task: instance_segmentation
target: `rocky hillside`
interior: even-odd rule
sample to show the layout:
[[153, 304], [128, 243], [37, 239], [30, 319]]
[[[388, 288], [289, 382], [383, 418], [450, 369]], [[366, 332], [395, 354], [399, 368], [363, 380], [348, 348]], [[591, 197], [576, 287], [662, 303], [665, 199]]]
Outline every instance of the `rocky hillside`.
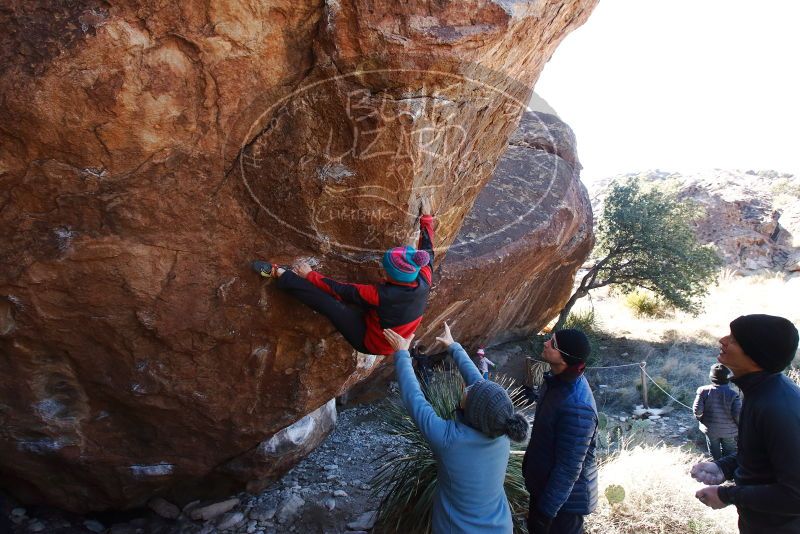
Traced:
[[612, 181], [636, 177], [676, 192], [679, 198], [694, 202], [701, 214], [695, 224], [698, 239], [703, 243], [713, 244], [729, 268], [742, 274], [764, 271], [800, 272], [800, 177], [774, 171], [752, 171], [718, 170], [701, 173], [677, 173], [658, 170], [624, 175], [596, 184], [594, 188], [593, 208], [599, 215], [604, 194]]

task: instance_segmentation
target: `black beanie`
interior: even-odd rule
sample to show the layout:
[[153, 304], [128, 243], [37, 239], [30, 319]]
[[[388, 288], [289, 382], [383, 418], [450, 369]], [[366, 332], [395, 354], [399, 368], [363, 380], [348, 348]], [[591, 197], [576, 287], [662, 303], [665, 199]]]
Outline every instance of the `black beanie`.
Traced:
[[566, 363], [569, 365], [574, 365], [578, 363], [585, 362], [590, 355], [591, 349], [587, 336], [581, 331], [574, 329], [567, 329], [563, 330], [558, 330], [555, 334], [557, 347]]
[[718, 363], [712, 365], [710, 369], [709, 376], [712, 383], [717, 384], [727, 384], [729, 381], [729, 370], [723, 365]]
[[776, 373], [782, 372], [791, 362], [794, 358], [798, 347], [798, 332], [795, 326], [788, 320], [782, 317], [760, 314], [753, 314], [739, 317], [730, 323], [731, 333], [744, 352], [748, 356], [765, 371]]

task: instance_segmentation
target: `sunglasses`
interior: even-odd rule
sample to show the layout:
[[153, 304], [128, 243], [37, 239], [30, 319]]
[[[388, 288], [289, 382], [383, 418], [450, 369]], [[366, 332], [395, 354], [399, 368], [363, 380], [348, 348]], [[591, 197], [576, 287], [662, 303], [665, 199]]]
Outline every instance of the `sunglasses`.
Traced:
[[549, 341], [551, 342], [551, 347], [556, 350], [562, 354], [567, 356], [571, 358], [575, 358], [573, 356], [566, 352], [558, 348], [557, 341], [555, 334], [556, 333], [553, 333], [548, 335], [546, 342]]

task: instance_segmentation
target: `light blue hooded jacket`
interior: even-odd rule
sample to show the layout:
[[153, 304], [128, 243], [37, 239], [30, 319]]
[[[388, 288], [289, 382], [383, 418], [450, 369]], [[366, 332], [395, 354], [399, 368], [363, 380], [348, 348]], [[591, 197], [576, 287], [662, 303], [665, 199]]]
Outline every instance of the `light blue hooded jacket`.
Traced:
[[[506, 436], [491, 438], [458, 420], [446, 420], [439, 417], [426, 399], [414, 374], [409, 353], [405, 351], [398, 351], [394, 354], [396, 374], [403, 404], [429, 444], [437, 461], [438, 475], [438, 484], [434, 498], [432, 528], [434, 534], [480, 533], [512, 533], [513, 528], [510, 508], [503, 487], [510, 450], [510, 439]], [[460, 344], [454, 343], [448, 348], [466, 384], [470, 385], [483, 379], [479, 371]]]

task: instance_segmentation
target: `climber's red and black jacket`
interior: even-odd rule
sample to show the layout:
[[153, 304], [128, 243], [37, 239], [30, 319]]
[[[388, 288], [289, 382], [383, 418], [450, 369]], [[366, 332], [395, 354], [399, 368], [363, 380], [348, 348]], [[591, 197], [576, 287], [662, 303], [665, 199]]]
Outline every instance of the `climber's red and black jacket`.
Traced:
[[388, 355], [395, 352], [384, 337], [383, 329], [390, 328], [406, 339], [419, 327], [426, 306], [432, 283], [432, 274], [434, 254], [433, 247], [434, 232], [433, 227], [433, 216], [424, 214], [420, 220], [420, 235], [417, 248], [429, 252], [430, 262], [421, 268], [416, 281], [411, 283], [402, 283], [387, 279], [382, 283], [374, 285], [342, 283], [313, 271], [309, 273], [306, 279], [314, 285], [343, 302], [355, 304], [365, 311], [366, 330], [364, 344], [371, 354]]

